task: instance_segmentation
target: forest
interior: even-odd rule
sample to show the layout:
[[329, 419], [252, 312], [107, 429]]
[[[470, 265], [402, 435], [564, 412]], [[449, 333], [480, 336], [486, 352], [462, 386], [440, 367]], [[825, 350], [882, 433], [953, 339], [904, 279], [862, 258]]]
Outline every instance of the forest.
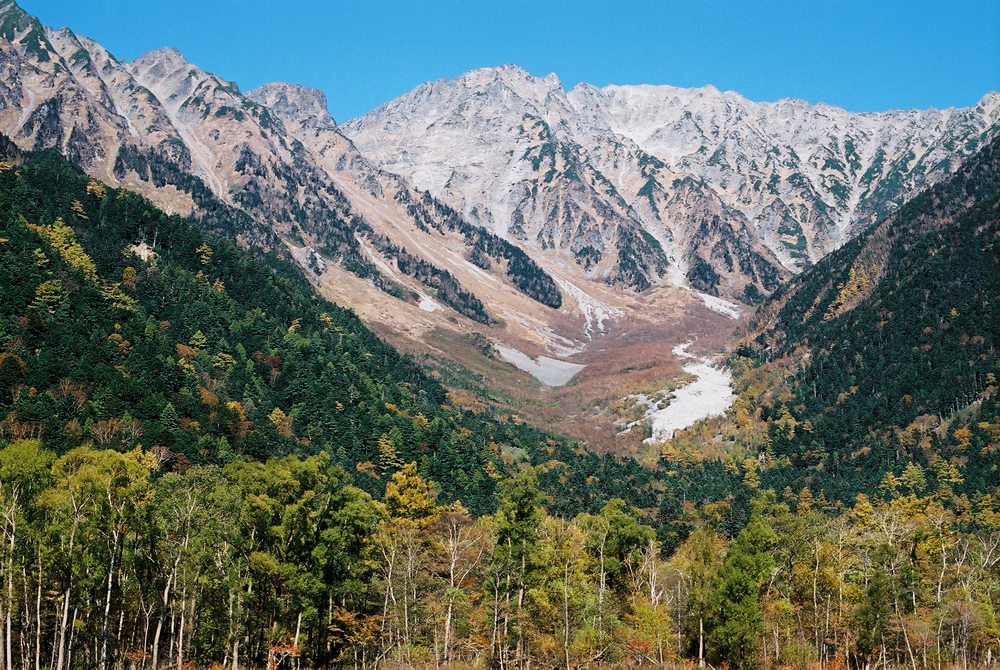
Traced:
[[914, 465], [872, 499], [862, 495], [851, 509], [837, 510], [808, 491], [775, 493], [752, 481], [752, 514], [732, 540], [717, 530], [719, 509], [702, 508], [699, 527], [666, 559], [640, 511], [615, 498], [594, 514], [552, 515], [538, 486], [539, 466], [500, 483], [495, 513], [474, 518], [460, 503], [438, 505], [434, 485], [419, 476], [414, 462], [392, 473], [381, 502], [357, 488], [326, 454], [198, 466], [165, 474], [151, 451], [75, 448], [59, 456], [31, 440], [19, 440], [0, 450], [4, 648], [8, 667], [341, 667], [531, 667], [681, 666], [702, 659], [716, 667], [751, 668], [806, 667], [990, 667], [996, 658], [1000, 515], [989, 497], [959, 509], [950, 503], [947, 486]]
[[[998, 192], [996, 143], [945, 184], [928, 192], [803, 275], [765, 304], [731, 353], [739, 398], [728, 416], [677, 433], [651, 465], [593, 452], [506, 413], [461, 408], [439, 382], [373, 335], [353, 313], [320, 299], [296, 267], [262, 248], [241, 249], [214, 218], [168, 216], [134, 193], [95, 182], [54, 152], [27, 154], [0, 142], [0, 462], [0, 668], [205, 668], [400, 667], [584, 668], [642, 666], [761, 668], [992, 668], [1000, 651], [996, 606], [1000, 598], [1000, 410], [997, 398]], [[539, 299], [558, 298], [542, 276]]]

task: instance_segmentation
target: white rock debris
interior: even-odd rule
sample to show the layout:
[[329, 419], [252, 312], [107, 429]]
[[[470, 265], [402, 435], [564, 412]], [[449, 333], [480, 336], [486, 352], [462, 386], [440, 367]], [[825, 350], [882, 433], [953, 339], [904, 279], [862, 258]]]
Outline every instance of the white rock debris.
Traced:
[[644, 418], [651, 424], [652, 435], [644, 441], [650, 443], [662, 442], [672, 438], [676, 430], [687, 428], [702, 419], [723, 414], [737, 400], [732, 387], [732, 376], [729, 370], [716, 367], [709, 359], [695, 356], [687, 353], [688, 343], [674, 347], [673, 352], [676, 356], [694, 361], [683, 366], [684, 371], [697, 377], [695, 381], [675, 390], [672, 398], [666, 407], [661, 409], [647, 398], [639, 398], [637, 403], [649, 407]]
[[494, 343], [493, 348], [507, 361], [519, 369], [530, 374], [547, 386], [563, 386], [569, 383], [575, 375], [583, 369], [586, 365], [573, 363], [544, 356], [534, 360], [519, 350], [505, 345]]

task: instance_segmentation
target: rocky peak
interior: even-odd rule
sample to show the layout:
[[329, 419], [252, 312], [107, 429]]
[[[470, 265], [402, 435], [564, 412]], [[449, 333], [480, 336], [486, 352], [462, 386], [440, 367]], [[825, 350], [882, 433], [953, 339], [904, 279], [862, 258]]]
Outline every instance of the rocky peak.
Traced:
[[[707, 290], [739, 298], [748, 279], [767, 293], [784, 269], [796, 271], [810, 265], [925, 186], [943, 178], [982, 142], [998, 132], [998, 96], [986, 96], [976, 108], [949, 110], [912, 110], [859, 114], [828, 105], [787, 98], [772, 102], [754, 102], [735, 92], [708, 86], [688, 89], [662, 85], [595, 86], [580, 84], [566, 94], [556, 76], [536, 77], [518, 67], [510, 65], [471, 71], [453, 80], [431, 82], [341, 127], [362, 152], [384, 169], [401, 173], [474, 220], [547, 250], [564, 244], [604, 249], [581, 235], [593, 219], [607, 223], [611, 211], [643, 228], [665, 248], [673, 246], [678, 267]], [[690, 177], [698, 187], [697, 198], [678, 198], [677, 180]], [[703, 231], [705, 215], [720, 223]], [[549, 231], [557, 217], [563, 228]], [[766, 266], [776, 259], [785, 269]]]
[[542, 77], [537, 77], [526, 70], [514, 64], [505, 64], [505, 65], [481, 68], [470, 71], [458, 77], [456, 81], [467, 88], [483, 88], [495, 82], [500, 82], [519, 88], [525, 85], [548, 91], [555, 89], [562, 89], [561, 83], [556, 73], [551, 73]]
[[208, 76], [205, 72], [185, 59], [178, 49], [171, 47], [164, 47], [146, 53], [130, 63], [129, 68], [137, 78], [154, 90], [159, 89], [157, 85], [172, 81], [175, 85], [175, 94], [185, 94], [190, 92], [194, 87]]
[[336, 122], [329, 112], [327, 99], [324, 93], [320, 90], [282, 82], [272, 82], [249, 91], [245, 97], [272, 110], [284, 122], [297, 123], [307, 127], [332, 130], [336, 128]]
[[985, 110], [994, 110], [1000, 107], [1000, 92], [992, 91], [985, 94], [977, 104], [976, 107]]
[[26, 13], [17, 3], [12, 0], [0, 0], [0, 36], [10, 41], [14, 41], [16, 35], [31, 27], [38, 25], [38, 20]]
[[170, 46], [165, 46], [146, 52], [140, 56], [130, 64], [134, 67], [151, 67], [157, 64], [161, 64], [166, 68], [170, 63], [174, 66], [187, 65], [191, 65], [190, 63], [177, 48]]
[[[213, 99], [220, 104], [229, 104], [241, 98], [237, 85], [232, 82], [227, 82], [214, 75], [203, 70], [186, 59], [175, 47], [164, 47], [147, 53], [128, 64], [128, 68], [137, 81], [148, 89], [174, 114], [185, 108], [188, 113], [205, 113], [204, 105], [207, 99]], [[219, 101], [228, 99], [229, 103], [223, 103]]]

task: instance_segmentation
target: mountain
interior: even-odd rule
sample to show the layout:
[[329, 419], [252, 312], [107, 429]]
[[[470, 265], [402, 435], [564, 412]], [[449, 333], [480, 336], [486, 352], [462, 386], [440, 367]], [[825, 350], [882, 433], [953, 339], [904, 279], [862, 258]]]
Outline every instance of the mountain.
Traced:
[[[620, 289], [653, 287], [669, 268], [654, 239], [642, 231], [621, 202], [613, 214], [594, 196], [591, 221], [593, 244], [579, 251], [609, 274], [591, 277], [575, 262], [566, 263], [555, 248], [543, 250], [496, 233], [401, 176], [385, 170], [360, 152], [329, 114], [321, 92], [278, 82], [244, 93], [237, 86], [189, 62], [174, 48], [155, 49], [132, 62], [119, 61], [96, 42], [67, 30], [47, 28], [10, 1], [0, 2], [0, 130], [23, 150], [57, 149], [96, 179], [143, 194], [159, 206], [232, 239], [261, 258], [269, 254], [294, 262], [324, 297], [353, 308], [381, 335], [430, 363], [451, 386], [472, 391], [479, 399], [499, 397], [490, 387], [500, 382], [513, 406], [531, 405], [549, 388], [505, 361], [512, 360], [533, 373], [544, 355], [559, 369], [582, 370], [575, 379], [595, 386], [565, 414], [576, 414], [596, 398], [608, 398], [607, 380], [638, 374], [656, 378], [678, 374], [679, 365], [649, 344], [656, 339], [714, 338], [731, 327], [733, 308], [710, 304], [694, 292], [666, 287], [642, 294]], [[608, 227], [614, 227], [614, 259], [598, 260], [596, 252]], [[577, 200], [568, 190], [562, 201], [572, 208]]]
[[[287, 85], [273, 85], [244, 96], [235, 85], [200, 69], [171, 47], [150, 52], [130, 63], [117, 60], [99, 45], [65, 28], [57, 31], [42, 26], [10, 1], [0, 6], [6, 84], [0, 128], [24, 149], [58, 148], [93, 176], [140, 191], [171, 211], [200, 213], [208, 207], [227, 207], [249, 215], [251, 222], [230, 232], [244, 243], [289, 253], [315, 278], [325, 265], [324, 256], [396, 297], [419, 303], [418, 291], [432, 289], [449, 307], [478, 322], [493, 323], [479, 299], [453, 275], [455, 265], [471, 266], [470, 273], [490, 264], [511, 288], [552, 307], [562, 303], [558, 290], [542, 269], [512, 246], [462, 222], [445, 223], [453, 214], [396, 178], [371, 168], [337, 129], [320, 92]], [[449, 258], [446, 268], [397, 240], [429, 226], [456, 231], [470, 260]], [[398, 272], [381, 269], [396, 264]], [[256, 100], [274, 103], [273, 110]]]
[[480, 514], [493, 508], [496, 482], [525, 463], [550, 462], [551, 474], [541, 486], [554, 495], [563, 477], [608, 479], [601, 492], [587, 487], [560, 497], [561, 510], [598, 510], [610, 497], [635, 495], [653, 505], [648, 472], [636, 463], [593, 454], [581, 455], [575, 445], [509, 415], [465, 411], [419, 363], [383, 342], [350, 311], [321, 299], [291, 264], [272, 258], [267, 266], [232, 243], [177, 215], [168, 215], [134, 192], [111, 187], [86, 176], [53, 151], [26, 154], [0, 134], [0, 279], [5, 295], [0, 310], [0, 443], [41, 438], [47, 448], [62, 454], [84, 446], [125, 451], [140, 447], [157, 457], [163, 470], [181, 472], [192, 466], [313, 454], [352, 473], [356, 485], [379, 497], [389, 476], [407, 462], [418, 461], [422, 475], [438, 481], [440, 494]]
[[557, 250], [591, 276], [641, 290], [667, 277], [705, 291], [753, 302], [845, 242], [923, 188], [948, 176], [1000, 129], [1000, 94], [990, 93], [973, 108], [857, 113], [791, 99], [757, 104], [733, 92], [663, 86], [577, 86], [566, 93], [555, 75], [538, 78], [513, 65], [472, 71], [455, 79], [428, 83], [340, 127], [368, 158], [385, 169], [405, 175], [470, 218], [532, 249]]
[[[996, 471], [1000, 462], [996, 311], [1000, 287], [1000, 140], [993, 142], [952, 176], [807, 271], [765, 306], [736, 363], [744, 390], [734, 416], [695, 428], [698, 452], [678, 455], [672, 442], [654, 467], [596, 454], [531, 427], [516, 416], [463, 411], [413, 362], [385, 345], [350, 312], [319, 299], [301, 276], [275, 260], [267, 267], [230, 242], [129, 192], [92, 180], [52, 150], [26, 155], [0, 135], [0, 442], [5, 574], [8, 593], [24, 594], [29, 607], [5, 610], [7, 640], [20, 640], [20, 666], [55, 658], [55, 668], [149, 660], [153, 668], [195, 662], [256, 667], [297, 655], [316, 666], [381, 656], [402, 667], [428, 665], [436, 653], [447, 669], [504, 658], [553, 667], [602, 659], [616, 669], [696, 657], [752, 669], [768, 657], [802, 668], [828, 656], [835, 665], [910, 667], [933, 655], [987, 669], [995, 657], [992, 618], [1000, 524]], [[884, 403], [896, 383], [913, 395]], [[60, 606], [43, 615], [40, 593]], [[738, 441], [724, 429], [748, 425]]]

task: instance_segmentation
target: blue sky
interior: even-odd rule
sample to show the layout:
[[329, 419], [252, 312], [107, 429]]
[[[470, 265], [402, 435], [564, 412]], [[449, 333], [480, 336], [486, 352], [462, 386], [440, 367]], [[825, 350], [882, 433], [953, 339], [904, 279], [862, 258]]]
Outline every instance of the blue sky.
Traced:
[[834, 2], [822, 0], [639, 2], [631, 0], [522, 1], [436, 0], [285, 0], [273, 2], [250, 0], [18, 0], [23, 8], [55, 28], [66, 26], [99, 42], [126, 61], [159, 46], [176, 46], [190, 60], [247, 90], [268, 81], [282, 80], [320, 88], [328, 95], [330, 110], [339, 122], [357, 116], [428, 80], [453, 77], [474, 68], [514, 62], [538, 76], [555, 71], [567, 89], [583, 80], [596, 85], [644, 83], [733, 89], [756, 101], [795, 97], [866, 112], [893, 108], [967, 106], [991, 90], [1000, 90], [1000, 0]]

